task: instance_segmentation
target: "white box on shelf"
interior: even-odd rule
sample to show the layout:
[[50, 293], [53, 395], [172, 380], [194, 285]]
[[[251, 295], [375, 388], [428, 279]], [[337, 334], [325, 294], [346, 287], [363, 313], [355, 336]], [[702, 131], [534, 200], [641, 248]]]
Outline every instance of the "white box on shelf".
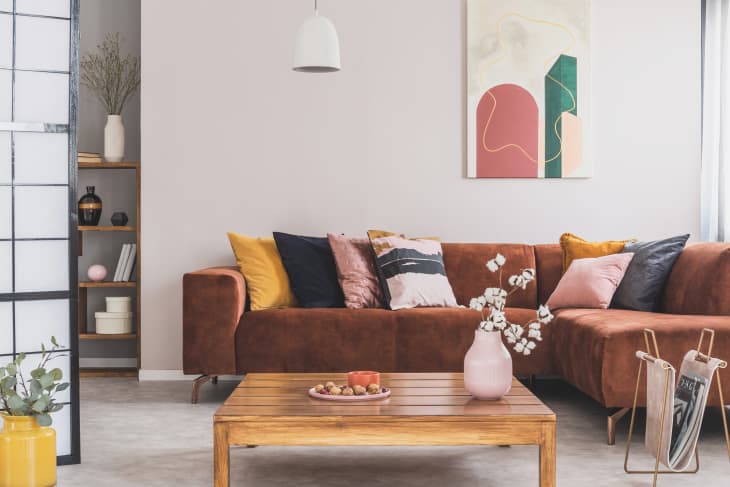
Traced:
[[128, 313], [132, 312], [131, 305], [131, 297], [106, 297], [106, 313]]
[[133, 313], [129, 312], [123, 313], [95, 312], [96, 326], [96, 334], [128, 334], [133, 332], [132, 319]]

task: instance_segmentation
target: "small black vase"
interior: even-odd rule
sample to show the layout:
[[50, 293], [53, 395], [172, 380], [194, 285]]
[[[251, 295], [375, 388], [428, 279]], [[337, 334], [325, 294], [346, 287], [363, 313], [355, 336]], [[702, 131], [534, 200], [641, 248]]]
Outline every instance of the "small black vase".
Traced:
[[126, 213], [124, 212], [116, 212], [112, 214], [111, 221], [113, 225], [114, 226], [125, 226], [128, 222], [128, 217]]
[[80, 226], [95, 226], [99, 223], [102, 211], [102, 201], [98, 196], [94, 194], [95, 190], [95, 186], [86, 186], [87, 193], [79, 200], [78, 207], [78, 217]]

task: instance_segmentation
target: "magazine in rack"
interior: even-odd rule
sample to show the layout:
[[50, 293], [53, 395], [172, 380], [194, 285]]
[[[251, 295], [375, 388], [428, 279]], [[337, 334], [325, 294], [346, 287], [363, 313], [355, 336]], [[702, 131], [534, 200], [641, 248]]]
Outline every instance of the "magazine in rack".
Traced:
[[701, 428], [703, 413], [702, 408], [704, 395], [707, 388], [707, 378], [695, 374], [688, 373], [681, 375], [675, 390], [672, 433], [669, 452], [669, 465], [675, 465], [679, 458], [683, 457], [688, 448], [692, 446], [691, 438], [696, 437], [695, 433]]

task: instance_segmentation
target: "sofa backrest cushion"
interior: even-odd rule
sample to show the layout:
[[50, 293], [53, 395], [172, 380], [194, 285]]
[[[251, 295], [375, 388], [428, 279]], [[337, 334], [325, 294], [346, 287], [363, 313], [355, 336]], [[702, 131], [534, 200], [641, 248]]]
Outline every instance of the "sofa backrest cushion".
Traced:
[[538, 296], [538, 304], [545, 304], [556, 288], [561, 278], [563, 269], [563, 252], [560, 244], [541, 244], [534, 247], [536, 263], [536, 276]]
[[[536, 267], [534, 251], [532, 246], [520, 244], [476, 243], [442, 243], [443, 254], [446, 271], [458, 303], [466, 306], [471, 298], [481, 295], [487, 287], [497, 287], [499, 283], [499, 274], [490, 272], [486, 267], [487, 260], [494, 258], [497, 253], [501, 253], [506, 259], [503, 277], [503, 287], [508, 287], [507, 280], [510, 275], [519, 273], [520, 269]], [[537, 308], [537, 286], [533, 282], [525, 289], [516, 292], [508, 299], [508, 307]]]
[[684, 249], [674, 265], [664, 290], [660, 311], [669, 313], [680, 314], [730, 315], [730, 244], [722, 243], [702, 243], [689, 245]]

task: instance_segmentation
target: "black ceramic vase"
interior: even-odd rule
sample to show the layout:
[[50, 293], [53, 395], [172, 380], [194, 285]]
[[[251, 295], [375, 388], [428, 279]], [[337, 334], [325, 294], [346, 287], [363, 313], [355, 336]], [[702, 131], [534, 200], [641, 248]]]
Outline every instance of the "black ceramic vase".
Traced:
[[111, 218], [111, 221], [113, 226], [125, 226], [128, 222], [128, 217], [126, 213], [124, 212], [114, 212]]
[[99, 223], [102, 211], [102, 201], [98, 196], [94, 194], [95, 190], [95, 186], [86, 186], [87, 193], [79, 200], [78, 207], [78, 218], [80, 226], [95, 226]]

